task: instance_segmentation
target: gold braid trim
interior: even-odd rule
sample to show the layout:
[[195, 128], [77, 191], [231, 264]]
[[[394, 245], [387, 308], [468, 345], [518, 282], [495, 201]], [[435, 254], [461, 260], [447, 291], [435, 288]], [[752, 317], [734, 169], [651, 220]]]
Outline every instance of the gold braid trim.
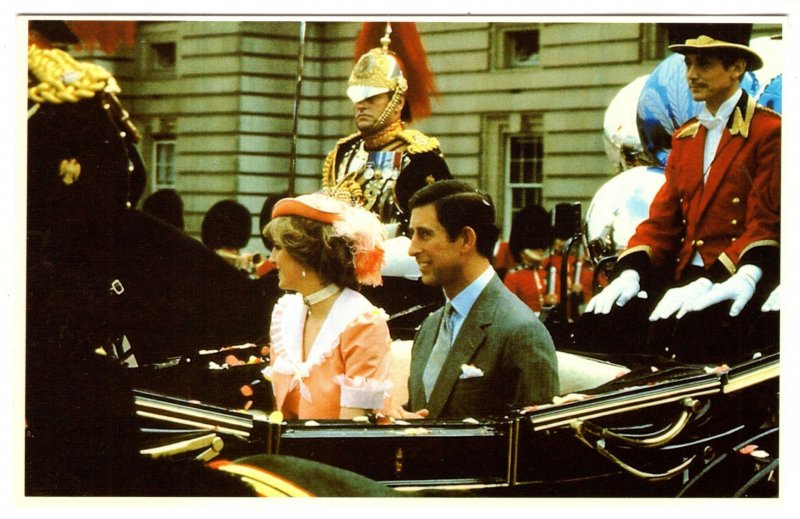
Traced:
[[323, 187], [330, 188], [336, 184], [336, 173], [334, 170], [334, 159], [340, 147], [352, 140], [360, 136], [360, 133], [355, 133], [342, 138], [337, 141], [334, 147], [328, 154], [323, 165]]
[[643, 251], [647, 253], [648, 257], [652, 260], [653, 252], [652, 248], [647, 245], [638, 245], [640, 246], [635, 246], [627, 249], [622, 252], [618, 255], [618, 261], [624, 257], [633, 253]]
[[782, 117], [782, 114], [771, 109], [767, 107], [760, 105], [757, 104], [755, 107], [756, 110], [763, 111], [774, 115], [780, 118]]
[[734, 274], [736, 271], [736, 266], [729, 256], [723, 251], [717, 259], [728, 271], [730, 274]]
[[78, 62], [67, 53], [59, 49], [42, 49], [32, 43], [28, 48], [28, 69], [30, 74], [41, 83], [28, 88], [28, 98], [37, 103], [47, 103], [60, 104], [66, 102], [77, 102], [82, 99], [91, 98], [99, 91], [103, 91], [111, 93], [119, 93], [120, 89], [116, 81], [110, 73], [102, 67], [95, 64]]
[[776, 240], [767, 239], [755, 241], [747, 245], [739, 254], [740, 259], [745, 253], [754, 248], [764, 246], [780, 247], [780, 243]]
[[729, 131], [732, 136], [739, 134], [744, 138], [747, 138], [749, 134], [749, 130], [753, 115], [755, 112], [756, 102], [753, 97], [748, 97], [745, 115], [743, 117], [739, 105], [734, 110], [732, 123]]
[[398, 120], [374, 135], [363, 135], [365, 149], [369, 151], [381, 150], [385, 146], [393, 141], [395, 141], [404, 129], [404, 124], [402, 120]]
[[398, 136], [408, 144], [407, 151], [410, 154], [422, 153], [432, 151], [439, 148], [440, 144], [437, 138], [430, 137], [415, 129], [404, 129]]

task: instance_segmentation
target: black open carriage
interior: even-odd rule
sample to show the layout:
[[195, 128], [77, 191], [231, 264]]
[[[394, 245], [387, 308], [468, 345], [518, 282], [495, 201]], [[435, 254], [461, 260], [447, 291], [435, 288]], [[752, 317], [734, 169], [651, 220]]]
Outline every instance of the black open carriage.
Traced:
[[[143, 189], [143, 166], [134, 145], [135, 130], [112, 92], [104, 91], [74, 103], [32, 105], [28, 120], [28, 228], [26, 374], [26, 494], [31, 495], [249, 495], [254, 489], [228, 477], [246, 469], [259, 494], [295, 494], [315, 485], [317, 495], [561, 496], [775, 496], [778, 492], [779, 355], [776, 344], [766, 344], [760, 355], [723, 370], [675, 363], [658, 357], [592, 355], [591, 343], [576, 351], [572, 324], [556, 310], [548, 324], [557, 342], [573, 372], [562, 372], [562, 393], [553, 404], [501, 410], [491, 419], [430, 420], [411, 423], [371, 421], [286, 422], [272, 412], [269, 383], [259, 374], [264, 358], [259, 358], [270, 307], [279, 294], [273, 280], [251, 280], [191, 238], [134, 209]], [[130, 343], [142, 367], [123, 368], [116, 357], [125, 341]], [[252, 362], [215, 371], [208, 367], [231, 354], [245, 354]], [[80, 163], [80, 177], [66, 179], [63, 160]], [[606, 374], [624, 365], [627, 375], [595, 377], [598, 368]], [[276, 485], [275, 472], [293, 483], [291, 490]]]

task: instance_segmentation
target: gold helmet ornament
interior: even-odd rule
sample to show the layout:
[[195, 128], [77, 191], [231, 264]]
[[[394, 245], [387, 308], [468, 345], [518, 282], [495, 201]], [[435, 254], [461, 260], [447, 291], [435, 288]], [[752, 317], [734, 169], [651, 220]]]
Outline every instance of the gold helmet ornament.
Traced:
[[[356, 62], [348, 82], [347, 95], [354, 104], [378, 94], [391, 93], [392, 99], [379, 120], [381, 124], [403, 97], [406, 101], [401, 118], [405, 121], [424, 118], [430, 115], [430, 95], [438, 95], [423, 46], [415, 24], [410, 22], [385, 23], [367, 22], [363, 24], [356, 43]], [[379, 46], [374, 46], [380, 34]], [[394, 32], [395, 39], [390, 38]], [[395, 51], [389, 49], [390, 44]]]
[[372, 49], [360, 57], [351, 74], [348, 83], [347, 96], [355, 103], [379, 94], [397, 91], [398, 95], [403, 95], [408, 89], [408, 84], [396, 55], [388, 50], [390, 42], [391, 25], [387, 22], [385, 35], [380, 39], [381, 47]]

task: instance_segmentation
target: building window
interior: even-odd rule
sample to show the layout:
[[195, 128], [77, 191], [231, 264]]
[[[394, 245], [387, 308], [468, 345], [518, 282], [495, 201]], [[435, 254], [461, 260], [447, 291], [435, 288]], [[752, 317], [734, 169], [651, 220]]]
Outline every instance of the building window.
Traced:
[[511, 135], [507, 137], [506, 152], [506, 179], [505, 186], [504, 221], [510, 222], [514, 214], [524, 207], [533, 204], [542, 205], [543, 136], [537, 133], [532, 134]]
[[177, 59], [176, 46], [175, 42], [159, 42], [150, 44], [147, 55], [147, 68], [150, 73], [174, 73]]
[[530, 30], [507, 31], [504, 33], [505, 63], [506, 67], [516, 67], [539, 66], [539, 31], [535, 29]]
[[154, 141], [153, 152], [154, 187], [154, 191], [166, 188], [175, 188], [176, 180], [176, 153], [175, 155], [176, 143], [173, 137], [168, 139], [157, 139]]

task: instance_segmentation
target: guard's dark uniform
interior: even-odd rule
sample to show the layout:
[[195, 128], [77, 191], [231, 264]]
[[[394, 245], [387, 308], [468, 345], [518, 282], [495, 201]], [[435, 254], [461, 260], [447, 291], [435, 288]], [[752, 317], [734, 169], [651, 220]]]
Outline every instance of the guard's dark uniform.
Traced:
[[339, 140], [327, 157], [323, 169], [323, 183], [326, 188], [348, 189], [356, 201], [377, 214], [384, 223], [407, 223], [409, 213], [407, 203], [412, 194], [424, 186], [437, 180], [453, 178], [440, 150], [438, 140], [413, 129], [406, 129], [400, 124], [387, 137], [383, 145], [375, 149], [368, 148], [362, 135], [356, 133]]

